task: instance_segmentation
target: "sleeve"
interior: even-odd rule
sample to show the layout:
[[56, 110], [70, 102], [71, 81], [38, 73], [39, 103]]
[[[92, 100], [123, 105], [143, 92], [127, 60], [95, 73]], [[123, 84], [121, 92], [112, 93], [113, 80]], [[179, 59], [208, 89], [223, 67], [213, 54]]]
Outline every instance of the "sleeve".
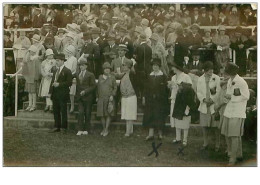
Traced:
[[96, 87], [95, 77], [94, 74], [91, 74], [90, 78], [90, 82], [89, 87], [84, 90], [86, 94], [88, 94], [94, 91]]
[[76, 74], [77, 66], [77, 59], [75, 58], [73, 58], [74, 62], [73, 60], [72, 70], [71, 68], [72, 75]]
[[116, 96], [117, 92], [117, 86], [115, 77], [113, 77], [112, 80], [112, 84], [113, 88], [112, 95], [115, 96]]
[[229, 101], [234, 102], [240, 102], [249, 100], [250, 92], [249, 94], [249, 89], [247, 83], [244, 81], [240, 83], [239, 86], [240, 94], [242, 95], [238, 96], [235, 96], [232, 92], [231, 96], [231, 100]]
[[41, 69], [41, 73], [44, 78], [45, 76], [46, 78], [47, 74], [44, 69], [46, 63], [45, 59], [41, 64], [40, 68], [41, 67], [40, 71]]
[[216, 93], [214, 97], [213, 95], [213, 99], [212, 99], [214, 103], [218, 102], [219, 98], [220, 90], [221, 90], [220, 83], [220, 79], [217, 75], [216, 80]]

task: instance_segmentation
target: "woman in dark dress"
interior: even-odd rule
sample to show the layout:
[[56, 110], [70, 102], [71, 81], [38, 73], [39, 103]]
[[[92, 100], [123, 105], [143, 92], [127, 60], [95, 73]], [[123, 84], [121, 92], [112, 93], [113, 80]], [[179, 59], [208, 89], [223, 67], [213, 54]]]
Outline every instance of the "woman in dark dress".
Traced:
[[168, 114], [168, 105], [167, 100], [168, 102], [167, 96], [168, 98], [167, 91], [167, 78], [160, 69], [161, 65], [161, 60], [157, 58], [155, 58], [152, 62], [153, 67], [152, 65], [153, 70], [149, 76], [145, 85], [145, 106], [143, 122], [143, 126], [149, 128], [149, 134], [146, 138], [146, 140], [150, 140], [154, 138], [154, 129], [158, 129], [159, 139], [162, 139], [162, 131], [165, 124], [166, 118]]

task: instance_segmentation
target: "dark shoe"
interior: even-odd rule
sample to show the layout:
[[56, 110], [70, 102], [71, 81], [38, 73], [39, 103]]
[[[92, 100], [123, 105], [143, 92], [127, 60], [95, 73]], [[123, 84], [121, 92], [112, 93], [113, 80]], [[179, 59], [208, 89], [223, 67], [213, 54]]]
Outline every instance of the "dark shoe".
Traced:
[[177, 144], [181, 143], [181, 140], [177, 140], [175, 138], [172, 142], [173, 144]]
[[238, 162], [242, 162], [243, 161], [243, 157], [238, 157], [237, 160]]
[[47, 112], [49, 110], [49, 106], [46, 106], [44, 110], [44, 112]]
[[147, 136], [145, 139], [145, 141], [149, 141], [154, 139], [154, 136]]
[[203, 148], [199, 149], [203, 151], [208, 150], [208, 145], [207, 146], [203, 146], [201, 147]]
[[53, 133], [60, 132], [60, 129], [58, 128], [54, 128], [56, 129], [51, 129], [53, 130], [49, 131], [49, 133]]

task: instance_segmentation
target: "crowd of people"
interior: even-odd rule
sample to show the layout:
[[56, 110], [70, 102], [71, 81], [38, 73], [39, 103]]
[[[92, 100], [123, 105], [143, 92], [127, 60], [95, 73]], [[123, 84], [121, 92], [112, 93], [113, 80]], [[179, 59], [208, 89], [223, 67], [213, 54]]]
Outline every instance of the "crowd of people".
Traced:
[[[29, 105], [26, 110], [32, 112], [36, 109], [37, 96], [46, 98], [46, 106], [44, 111], [50, 111], [54, 113], [55, 129], [51, 132], [65, 132], [68, 126], [67, 117], [67, 102], [70, 101], [70, 113], [74, 112], [74, 105], [77, 101], [79, 113], [77, 128], [77, 135], [86, 135], [92, 132], [91, 113], [93, 103], [97, 103], [97, 116], [101, 118], [103, 129], [100, 135], [107, 136], [109, 132], [109, 126], [113, 117], [121, 108], [121, 119], [126, 120], [126, 137], [133, 135], [133, 121], [137, 120], [137, 110], [142, 107], [144, 111], [143, 125], [150, 129], [146, 140], [154, 139], [154, 129], [158, 130], [158, 138], [163, 139], [163, 131], [167, 117], [170, 113], [171, 126], [176, 128], [176, 137], [172, 143], [182, 143], [184, 147], [188, 144], [188, 134], [190, 123], [197, 119], [202, 127], [204, 142], [201, 150], [207, 150], [209, 143], [208, 138], [209, 128], [215, 128], [216, 134], [216, 140], [215, 151], [219, 151], [221, 133], [226, 137], [227, 153], [231, 165], [235, 164], [237, 160], [242, 157], [242, 139], [244, 123], [246, 116], [247, 101], [249, 100], [249, 88], [242, 76], [246, 74], [247, 68], [256, 69], [256, 27], [253, 35], [246, 35], [240, 25], [255, 25], [255, 15], [250, 6], [227, 5], [219, 7], [215, 5], [200, 8], [194, 7], [181, 6], [181, 10], [176, 10], [174, 5], [100, 5], [82, 6], [78, 9], [72, 5], [66, 5], [62, 11], [56, 5], [40, 6], [39, 8], [35, 6], [29, 7], [29, 15], [20, 13], [23, 8], [14, 9], [12, 13], [15, 19], [9, 27], [16, 23], [20, 27], [27, 26], [37, 28], [29, 36], [22, 30], [13, 44], [11, 37], [16, 37], [5, 31], [4, 47], [13, 47], [15, 56], [16, 65], [11, 66], [12, 58], [6, 54], [6, 70], [14, 70], [12, 72], [22, 73], [26, 80], [25, 89], [28, 93]], [[236, 51], [236, 64], [229, 62], [229, 47]], [[235, 25], [234, 35], [227, 35], [225, 25]], [[217, 31], [212, 34], [213, 30], [200, 28], [207, 25], [218, 25]], [[247, 56], [246, 50], [251, 47], [255, 49]], [[121, 80], [118, 86], [115, 80]], [[183, 129], [183, 139], [180, 135]], [[220, 76], [225, 77], [221, 81]]]

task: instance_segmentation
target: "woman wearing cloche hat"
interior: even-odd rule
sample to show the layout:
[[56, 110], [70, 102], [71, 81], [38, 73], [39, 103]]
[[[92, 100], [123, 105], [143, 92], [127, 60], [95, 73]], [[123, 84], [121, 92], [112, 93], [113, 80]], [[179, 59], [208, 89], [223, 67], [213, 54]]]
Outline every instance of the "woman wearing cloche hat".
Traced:
[[102, 136], [107, 136], [110, 123], [111, 123], [111, 117], [116, 115], [115, 114], [115, 109], [114, 98], [116, 95], [117, 90], [117, 86], [115, 77], [111, 73], [111, 65], [107, 62], [105, 62], [102, 67], [103, 67], [103, 74], [99, 76], [97, 88], [97, 116], [102, 118], [101, 119], [103, 129], [101, 133]]
[[46, 52], [46, 58], [41, 64], [41, 70], [42, 78], [39, 90], [39, 97], [45, 97], [46, 99], [46, 106], [44, 110], [46, 113], [48, 110], [51, 111], [53, 110], [53, 106], [52, 102], [50, 98], [49, 90], [53, 74], [52, 71], [52, 69], [55, 65], [56, 67], [56, 61], [54, 58], [54, 54], [52, 50], [53, 49], [47, 49]]

